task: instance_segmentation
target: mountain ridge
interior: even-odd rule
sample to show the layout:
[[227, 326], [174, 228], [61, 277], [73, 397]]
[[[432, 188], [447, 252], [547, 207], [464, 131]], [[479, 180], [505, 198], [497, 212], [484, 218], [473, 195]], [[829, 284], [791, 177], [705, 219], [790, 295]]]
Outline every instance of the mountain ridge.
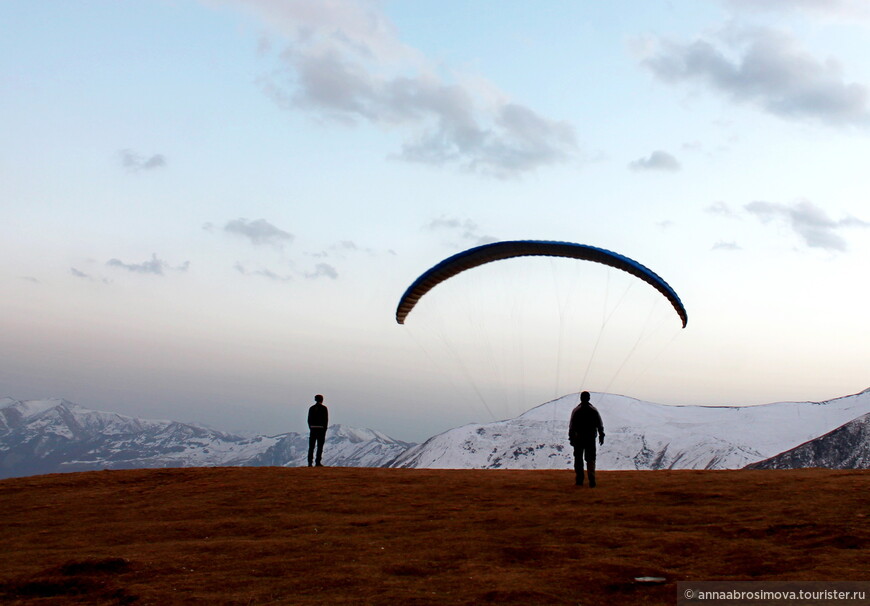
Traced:
[[[167, 467], [268, 465], [299, 466], [307, 464], [308, 437], [292, 432], [270, 436], [242, 436], [194, 424], [168, 420], [143, 419], [110, 412], [92, 410], [61, 398], [50, 398], [23, 401], [4, 397], [0, 402], [0, 478], [49, 473], [95, 470]], [[393, 439], [375, 430], [353, 428], [337, 424], [329, 428], [324, 464], [348, 466], [383, 466], [412, 444]]]
[[[692, 405], [673, 406], [647, 402], [621, 395], [596, 393], [591, 397], [603, 417], [607, 438], [598, 455], [599, 469], [737, 469], [780, 453], [823, 434], [870, 411], [870, 389], [859, 393], [819, 402], [780, 402], [751, 406], [721, 406], [711, 407]], [[398, 467], [455, 468], [558, 469], [573, 466], [573, 453], [567, 443], [567, 420], [577, 400], [577, 394], [570, 394], [537, 406], [511, 420], [471, 424], [446, 431], [409, 450], [392, 464]]]
[[[62, 398], [19, 400], [0, 398], [0, 478], [58, 472], [134, 468], [210, 466], [307, 466], [308, 436], [293, 432], [274, 435], [243, 436], [191, 423], [133, 417], [111, 412], [92, 410]], [[603, 416], [607, 438], [598, 455], [598, 469], [738, 469], [757, 464], [820, 438], [870, 413], [870, 388], [859, 393], [819, 402], [780, 402], [750, 406], [664, 405], [615, 394], [594, 393], [592, 398]], [[326, 466], [395, 467], [478, 469], [569, 469], [573, 464], [573, 452], [567, 442], [567, 420], [578, 398], [575, 393], [536, 406], [515, 418], [489, 423], [470, 423], [431, 437], [419, 445], [397, 440], [378, 431], [336, 424], [329, 427], [323, 461]], [[850, 460], [847, 453], [867, 447], [867, 431], [856, 425], [855, 431], [842, 432], [835, 447], [819, 447], [830, 454], [819, 459], [831, 466], [851, 464], [868, 467], [868, 456], [856, 455]], [[779, 465], [806, 465], [799, 456]], [[841, 463], [832, 453], [847, 452]]]
[[833, 469], [870, 469], [870, 412], [849, 422], [819, 437], [801, 444], [796, 447], [764, 460], [748, 465], [746, 469], [792, 469], [813, 467]]

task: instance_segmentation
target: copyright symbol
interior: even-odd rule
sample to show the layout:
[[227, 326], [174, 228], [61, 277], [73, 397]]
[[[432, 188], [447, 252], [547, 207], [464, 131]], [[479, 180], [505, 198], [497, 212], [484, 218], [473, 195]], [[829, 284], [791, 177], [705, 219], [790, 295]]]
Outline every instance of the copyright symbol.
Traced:
[[687, 589], [684, 591], [684, 595], [686, 599], [690, 599], [691, 600], [694, 596], [694, 591], [691, 589]]

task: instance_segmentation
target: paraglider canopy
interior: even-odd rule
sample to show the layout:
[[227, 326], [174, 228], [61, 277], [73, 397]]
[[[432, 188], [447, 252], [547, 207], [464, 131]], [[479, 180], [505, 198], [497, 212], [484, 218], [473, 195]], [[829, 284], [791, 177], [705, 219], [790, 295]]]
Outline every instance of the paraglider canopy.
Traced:
[[403, 325], [406, 317], [422, 297], [433, 288], [442, 282], [466, 270], [491, 262], [523, 256], [541, 256], [564, 257], [590, 261], [614, 267], [637, 277], [651, 285], [667, 298], [681, 319], [683, 329], [687, 324], [687, 313], [678, 295], [664, 280], [651, 270], [636, 261], [614, 252], [592, 246], [568, 242], [529, 240], [505, 241], [488, 244], [469, 249], [447, 258], [425, 272], [412, 283], [401, 298], [396, 311], [396, 322]]

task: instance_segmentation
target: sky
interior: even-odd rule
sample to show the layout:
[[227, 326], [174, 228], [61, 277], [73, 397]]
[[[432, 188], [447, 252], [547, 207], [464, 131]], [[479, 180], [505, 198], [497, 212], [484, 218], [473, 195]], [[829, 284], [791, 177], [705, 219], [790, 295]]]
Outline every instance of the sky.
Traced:
[[[0, 9], [0, 395], [20, 399], [63, 397], [87, 407], [146, 417], [198, 422], [225, 430], [273, 434], [305, 430], [305, 410], [323, 392], [334, 422], [375, 429], [414, 442], [462, 423], [494, 421], [579, 389], [609, 391], [663, 404], [739, 405], [834, 398], [868, 389], [870, 212], [870, 7], [865, 0], [617, 0], [610, 2], [479, 0], [144, 0], [139, 2], [4, 0]], [[660, 294], [626, 274], [589, 263], [520, 258], [478, 268], [434, 288], [400, 327], [394, 316], [399, 297], [418, 275], [445, 257], [486, 242], [521, 239], [566, 240], [614, 250], [649, 267], [675, 288], [689, 313], [685, 330]]]

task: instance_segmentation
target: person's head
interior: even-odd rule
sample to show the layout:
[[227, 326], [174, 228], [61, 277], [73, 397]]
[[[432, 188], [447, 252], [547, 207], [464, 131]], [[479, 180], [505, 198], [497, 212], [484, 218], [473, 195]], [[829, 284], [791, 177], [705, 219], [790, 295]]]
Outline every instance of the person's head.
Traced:
[[581, 392], [580, 397], [581, 403], [587, 403], [587, 405], [590, 401], [590, 394], [588, 391], [585, 391]]
[[319, 404], [322, 404], [323, 400], [324, 399], [322, 395], [318, 394], [319, 395], [315, 395], [315, 402]]

